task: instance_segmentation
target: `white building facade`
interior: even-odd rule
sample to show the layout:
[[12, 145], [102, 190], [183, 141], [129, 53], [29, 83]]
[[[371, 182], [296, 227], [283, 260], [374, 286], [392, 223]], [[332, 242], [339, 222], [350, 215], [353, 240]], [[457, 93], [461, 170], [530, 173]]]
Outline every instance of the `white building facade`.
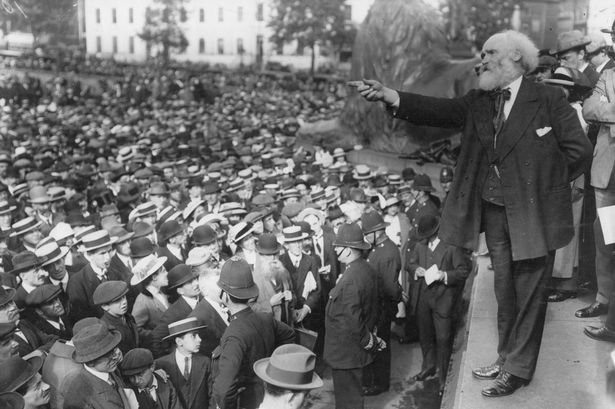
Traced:
[[[187, 12], [187, 21], [181, 25], [189, 42], [188, 48], [181, 54], [172, 54], [172, 58], [179, 61], [207, 62], [211, 64], [223, 64], [229, 67], [272, 61], [293, 65], [297, 69], [309, 69], [311, 56], [309, 49], [297, 50], [296, 44], [288, 44], [281, 49], [270, 43], [271, 29], [266, 26], [271, 16], [271, 0], [188, 0], [184, 5]], [[138, 35], [144, 27], [147, 7], [157, 7], [153, 0], [83, 0], [78, 4], [84, 9], [80, 11], [80, 33], [84, 37], [87, 53], [114, 58], [119, 61], [145, 61], [148, 51], [145, 42]], [[347, 0], [347, 14], [355, 24], [363, 21], [373, 0]], [[316, 65], [331, 64], [331, 57], [322, 57], [318, 51]], [[152, 56], [157, 50], [150, 50]]]

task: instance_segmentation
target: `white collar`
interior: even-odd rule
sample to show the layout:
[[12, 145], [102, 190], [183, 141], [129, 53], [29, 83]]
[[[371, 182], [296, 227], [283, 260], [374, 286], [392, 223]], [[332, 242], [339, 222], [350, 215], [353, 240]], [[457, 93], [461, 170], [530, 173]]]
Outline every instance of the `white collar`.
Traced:
[[182, 297], [191, 308], [193, 311], [196, 306], [198, 302], [198, 298], [187, 297], [182, 295]]
[[599, 73], [602, 73], [603, 70], [606, 65], [610, 60], [610, 58], [607, 58], [603, 63], [596, 67], [596, 71]]
[[428, 243], [428, 246], [431, 251], [434, 251], [437, 247], [439, 245], [440, 241], [439, 237], [436, 237], [434, 240]]
[[86, 371], [87, 371], [96, 377], [100, 379], [109, 384], [111, 384], [111, 381], [110, 374], [106, 372], [101, 372], [95, 369], [84, 364], [85, 365], [83, 365]]
[[24, 281], [22, 281], [21, 285], [24, 290], [29, 294], [30, 293], [35, 289], [38, 287], [33, 286], [28, 283], [27, 283]]

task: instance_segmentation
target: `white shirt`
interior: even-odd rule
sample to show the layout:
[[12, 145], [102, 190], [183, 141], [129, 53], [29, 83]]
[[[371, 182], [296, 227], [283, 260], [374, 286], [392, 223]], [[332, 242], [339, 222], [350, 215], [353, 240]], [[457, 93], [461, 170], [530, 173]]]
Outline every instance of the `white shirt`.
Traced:
[[168, 308], [169, 304], [168, 305], [168, 300], [166, 296], [160, 292], [160, 290], [155, 287], [151, 286], [153, 285], [149, 285], [145, 288], [152, 294], [153, 298], [154, 298], [161, 302], [164, 306]]
[[36, 287], [31, 285], [24, 281], [22, 281], [21, 285], [22, 287], [28, 294], [32, 292]]
[[157, 402], [157, 395], [156, 391], [158, 387], [158, 383], [156, 378], [157, 377], [153, 376], [152, 384], [150, 388], [146, 389], [140, 389], [139, 392], [146, 391], [147, 391], [155, 402]]
[[429, 250], [433, 252], [436, 248], [440, 242], [439, 236], [438, 238], [437, 236], [434, 240], [429, 242], [428, 244]]
[[185, 357], [189, 358], [189, 371], [191, 374], [192, 361], [192, 357], [187, 355], [182, 354], [177, 348], [175, 351], [175, 355], [176, 363], [178, 367], [180, 372], [183, 376], [184, 372], [185, 366]]
[[196, 306], [198, 302], [198, 300], [197, 298], [187, 297], [182, 295], [182, 297], [191, 308], [193, 311]]
[[96, 377], [111, 385], [113, 385], [109, 373], [103, 372], [101, 372], [95, 369], [84, 364], [85, 365], [83, 365], [86, 371], [87, 371]]
[[96, 275], [101, 281], [103, 280], [103, 276], [106, 275], [106, 271], [102, 270], [97, 267], [92, 263], [90, 263], [90, 266]]
[[204, 297], [207, 302], [212, 306], [223, 320], [228, 327], [228, 315], [227, 312], [229, 311], [217, 302], [207, 297]]
[[170, 252], [178, 259], [183, 261], [183, 257], [181, 253], [181, 248], [178, 246], [171, 244], [167, 244], [167, 247]]
[[504, 110], [505, 118], [508, 118], [512, 109], [520, 88], [522, 80], [522, 76], [520, 76], [510, 84], [507, 86], [501, 88], [504, 89], [509, 88], [511, 95], [509, 100], [505, 101]]
[[384, 217], [384, 221], [390, 224], [385, 228], [385, 231], [390, 240], [398, 246], [401, 246], [401, 230], [400, 221], [398, 215], [392, 216], [385, 214]]
[[604, 68], [606, 65], [610, 60], [608, 57], [603, 63], [596, 67], [596, 71], [600, 74], [604, 69]]
[[288, 254], [291, 261], [294, 266], [297, 267], [299, 266], [302, 256], [303, 255], [296, 256], [293, 254], [289, 252]]

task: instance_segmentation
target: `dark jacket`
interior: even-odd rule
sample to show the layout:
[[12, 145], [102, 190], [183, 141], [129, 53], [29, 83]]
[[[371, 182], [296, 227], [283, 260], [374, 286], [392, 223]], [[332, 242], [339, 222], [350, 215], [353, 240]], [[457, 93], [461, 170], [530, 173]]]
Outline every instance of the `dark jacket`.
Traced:
[[[125, 396], [121, 395], [119, 391], [108, 383], [96, 377], [82, 366], [77, 370], [70, 373], [61, 384], [60, 391], [64, 399], [64, 409], [123, 409], [128, 407], [125, 404]], [[121, 381], [117, 376], [111, 375], [120, 389], [122, 385]]]
[[213, 352], [220, 343], [220, 340], [227, 327], [226, 322], [222, 319], [218, 313], [210, 304], [206, 299], [202, 299], [197, 305], [193, 311], [188, 316], [198, 318], [200, 322], [208, 326], [198, 331], [201, 338], [200, 348], [199, 352], [205, 356], [211, 357]]
[[396, 305], [402, 298], [402, 289], [399, 283], [399, 275], [401, 268], [401, 259], [398, 247], [387, 237], [375, 246], [369, 254], [367, 260], [377, 274], [380, 303], [382, 309], [382, 313], [386, 313], [389, 317], [396, 309]]
[[[159, 257], [167, 257], [167, 261], [163, 264], [167, 271], [170, 271], [174, 267], [180, 264], [184, 264], [184, 261], [177, 258], [165, 245], [159, 247], [157, 251]], [[184, 258], [185, 261], [185, 255]]]
[[[168, 374], [163, 370], [159, 370], [154, 371], [154, 376], [157, 381], [157, 385], [156, 392], [158, 408], [163, 409], [183, 409], [184, 407], [179, 397], [179, 395]], [[140, 392], [138, 389], [133, 387], [133, 389], [138, 401], [142, 398], [139, 397]]]
[[128, 313], [121, 316], [113, 316], [106, 311], [101, 318], [110, 328], [118, 330], [122, 336], [118, 348], [125, 354], [132, 349], [137, 348], [140, 346], [137, 326], [133, 317]]
[[[292, 281], [294, 300], [294, 308], [297, 310], [302, 308], [304, 304], [307, 304], [313, 313], [318, 312], [320, 297], [321, 286], [317, 263], [314, 258], [306, 254], [302, 254], [298, 267], [294, 266], [287, 252], [280, 256], [280, 261], [289, 273]], [[316, 283], [317, 288], [309, 294], [306, 299], [302, 295], [307, 274], [311, 274]]]
[[180, 296], [163, 314], [159, 322], [151, 333], [152, 352], [156, 358], [168, 354], [171, 350], [171, 343], [168, 341], [161, 340], [168, 335], [168, 324], [187, 318], [192, 311], [192, 310], [186, 301]]
[[408, 120], [413, 124], [463, 129], [461, 149], [457, 162], [454, 179], [444, 208], [440, 236], [446, 243], [470, 249], [476, 248], [481, 227], [482, 191], [490, 166], [497, 165], [500, 174], [503, 200], [509, 225], [513, 260], [529, 259], [544, 256], [550, 251], [565, 246], [573, 236], [570, 182], [586, 171], [591, 159], [592, 148], [580, 125], [576, 112], [569, 104], [561, 90], [523, 79], [511, 112], [498, 138], [497, 149], [493, 149], [493, 102], [485, 91], [473, 90], [461, 98], [445, 99], [400, 92], [400, 104], [396, 117]]
[[184, 409], [200, 409], [215, 408], [215, 406], [211, 406], [211, 373], [211, 360], [207, 357], [197, 354], [193, 355], [189, 381], [186, 380], [177, 365], [175, 358], [175, 351], [156, 360], [156, 366], [167, 373], [178, 395], [179, 401]]
[[15, 333], [12, 338], [18, 343], [19, 356], [22, 357], [31, 353], [35, 350], [38, 349], [47, 353], [58, 338], [57, 336], [47, 334], [43, 332], [27, 320], [21, 319], [17, 327], [17, 331], [21, 331], [26, 340]]

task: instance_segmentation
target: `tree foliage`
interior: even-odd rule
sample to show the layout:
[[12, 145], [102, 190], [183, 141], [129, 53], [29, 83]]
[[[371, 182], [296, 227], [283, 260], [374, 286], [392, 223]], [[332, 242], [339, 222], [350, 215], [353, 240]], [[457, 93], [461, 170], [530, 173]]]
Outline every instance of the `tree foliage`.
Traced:
[[510, 28], [512, 15], [514, 10], [515, 1], [511, 0], [446, 0], [441, 7], [446, 20], [446, 31], [450, 40], [461, 42], [466, 42], [474, 44], [479, 49], [486, 40], [494, 33]]
[[312, 52], [312, 73], [314, 70], [314, 49], [317, 44], [330, 47], [336, 51], [340, 50], [345, 46], [353, 43], [356, 30], [347, 17], [345, 0], [274, 0], [272, 4], [273, 10], [269, 26], [274, 31], [269, 40], [276, 44], [283, 44], [295, 41], [310, 48]]
[[146, 16], [146, 20], [142, 31], [138, 36], [151, 46], [155, 45], [160, 47], [162, 59], [165, 64], [169, 62], [171, 51], [180, 53], [186, 50], [189, 43], [180, 24], [186, 21], [186, 11], [183, 5], [185, 0], [154, 0], [155, 6], [148, 9]]
[[19, 30], [28, 31], [32, 33], [37, 43], [43, 35], [48, 35], [52, 38], [63, 38], [71, 34], [71, 30], [76, 32], [76, 17], [77, 9], [74, 5], [74, 0], [3, 0], [1, 3], [2, 8], [1, 15], [10, 21], [14, 30]]

